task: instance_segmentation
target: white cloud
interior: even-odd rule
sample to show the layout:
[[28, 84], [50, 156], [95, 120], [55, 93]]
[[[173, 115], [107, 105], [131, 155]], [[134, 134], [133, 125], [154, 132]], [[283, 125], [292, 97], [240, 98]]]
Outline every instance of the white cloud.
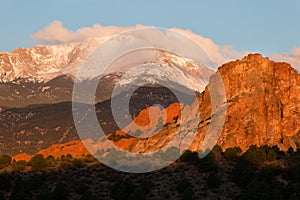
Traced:
[[56, 44], [70, 42], [74, 42], [83, 40], [87, 38], [94, 37], [101, 37], [103, 36], [116, 34], [133, 28], [139, 27], [139, 25], [138, 25], [134, 27], [124, 27], [106, 26], [102, 26], [98, 24], [96, 24], [91, 27], [85, 27], [81, 28], [74, 32], [69, 30], [63, 26], [62, 22], [58, 20], [56, 20], [47, 25], [42, 29], [30, 36], [31, 39], [44, 43], [49, 44]]
[[286, 62], [288, 63], [299, 72], [300, 72], [300, 47], [295, 47], [297, 48], [293, 48], [290, 53], [273, 54], [269, 56], [271, 57], [270, 58], [275, 61], [282, 62]]
[[204, 50], [210, 57], [217, 66], [221, 66], [220, 65], [228, 62], [234, 60], [241, 58], [245, 56], [250, 52], [247, 51], [239, 52], [234, 50], [231, 45], [221, 46], [220, 46], [214, 43], [210, 38], [206, 38], [202, 36], [196, 34], [189, 30], [183, 30], [175, 28], [172, 28], [175, 30], [189, 36], [197, 42]]
[[[126, 31], [138, 28], [142, 28], [146, 26], [139, 25], [128, 27], [103, 26], [96, 24], [91, 27], [84, 27], [79, 29], [75, 31], [72, 31], [63, 26], [62, 21], [56, 20], [45, 26], [43, 29], [30, 36], [32, 39], [45, 44], [55, 44], [72, 42], [81, 41], [91, 37], [100, 37], [112, 35], [120, 33]], [[196, 34], [189, 30], [184, 30], [175, 28], [174, 28], [168, 30], [172, 30], [184, 34], [188, 36], [199, 44], [209, 56], [216, 66], [219, 66], [229, 61], [239, 59], [248, 54], [250, 52], [246, 51], [240, 52], [235, 50], [229, 45], [221, 46], [214, 43], [210, 38], [206, 38], [202, 36]], [[289, 63], [300, 72], [300, 47], [292, 49], [290, 53], [272, 54], [268, 57], [276, 61], [285, 62]], [[155, 34], [152, 35], [155, 37]]]

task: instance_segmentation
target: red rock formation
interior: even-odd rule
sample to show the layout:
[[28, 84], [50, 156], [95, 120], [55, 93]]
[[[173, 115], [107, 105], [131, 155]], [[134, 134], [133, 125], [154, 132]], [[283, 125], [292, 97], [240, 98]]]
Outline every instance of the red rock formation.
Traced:
[[[260, 54], [250, 54], [242, 59], [225, 64], [218, 69], [218, 71], [222, 78], [226, 93], [227, 103], [227, 109], [225, 122], [218, 143], [223, 149], [230, 147], [238, 146], [246, 151], [252, 144], [261, 145], [278, 145], [281, 149], [286, 150], [290, 147], [296, 148], [297, 143], [300, 144], [300, 76], [288, 63], [279, 63], [271, 61], [267, 58], [263, 58]], [[211, 122], [211, 105], [210, 94], [208, 88], [213, 85], [215, 80], [214, 75], [205, 91], [199, 97], [201, 122], [199, 125], [199, 131], [190, 147], [191, 150], [198, 151], [201, 147], [205, 135]], [[161, 148], [169, 142], [177, 132], [171, 128], [177, 125], [171, 123], [154, 137], [146, 139], [137, 139], [133, 141], [131, 145], [126, 144], [129, 150], [134, 151], [144, 152], [150, 149], [155, 150]], [[171, 118], [177, 117], [175, 112], [174, 114]], [[212, 114], [218, 116], [218, 112]]]
[[[56, 158], [60, 158], [63, 155], [71, 154], [74, 158], [80, 158], [86, 155], [90, 154], [90, 153], [86, 148], [82, 142], [77, 140], [73, 140], [63, 144], [55, 144], [50, 147], [49, 147], [38, 152], [35, 154], [43, 154], [45, 158], [46, 157], [50, 155], [51, 155]], [[17, 161], [20, 160], [30, 161], [33, 155], [23, 154], [20, 154], [13, 156], [13, 159]]]
[[[218, 143], [223, 149], [230, 147], [238, 146], [245, 151], [253, 144], [260, 145], [278, 145], [281, 149], [286, 150], [290, 147], [296, 148], [297, 143], [300, 144], [300, 76], [289, 64], [274, 62], [257, 54], [250, 54], [242, 59], [227, 63], [221, 66], [218, 71], [222, 78], [226, 93], [227, 103], [227, 109], [225, 122]], [[180, 121], [182, 126], [189, 126], [181, 120], [185, 117], [191, 118], [195, 117], [196, 104], [191, 106], [185, 105], [185, 109], [190, 109], [189, 116], [180, 116], [180, 104], [173, 104], [166, 108], [167, 117], [165, 121], [165, 126], [154, 136], [147, 138], [140, 138], [124, 137], [113, 143], [120, 148], [134, 152], [151, 152], [162, 148], [172, 140], [177, 132]], [[212, 114], [218, 117], [219, 113], [211, 113], [211, 102], [209, 90], [210, 86], [214, 85], [215, 75], [213, 75], [208, 86], [198, 99], [200, 106], [200, 122], [198, 128], [198, 132], [190, 147], [191, 150], [197, 151], [201, 148], [202, 142], [210, 124]], [[60, 156], [64, 154], [70, 153], [76, 156], [88, 153], [81, 142], [74, 141], [69, 144], [61, 145], [56, 145], [40, 152], [46, 156], [51, 154], [55, 156]], [[149, 112], [151, 108], [147, 108], [141, 112], [134, 122], [143, 127], [150, 124]], [[106, 146], [102, 142], [93, 144], [97, 150], [97, 145]], [[115, 134], [120, 135], [126, 134], [118, 130]], [[131, 130], [131, 124], [126, 129]], [[157, 121], [157, 117], [151, 120]], [[218, 89], [215, 84], [214, 89]], [[174, 120], [178, 116], [179, 120]]]
[[[220, 138], [218, 142], [223, 148], [238, 146], [245, 150], [250, 146], [254, 144], [261, 145], [276, 145], [285, 150], [290, 146], [296, 148], [296, 142], [300, 142], [299, 138], [300, 132], [300, 75], [288, 63], [277, 63], [265, 58], [258, 54], [250, 54], [242, 59], [225, 64], [219, 68], [219, 71], [225, 87], [227, 100], [227, 111], [225, 124]], [[207, 112], [209, 97], [207, 89], [203, 95], [201, 106], [201, 111]], [[195, 150], [197, 146], [197, 139], [191, 148]], [[206, 125], [200, 131], [200, 135], [206, 131]]]

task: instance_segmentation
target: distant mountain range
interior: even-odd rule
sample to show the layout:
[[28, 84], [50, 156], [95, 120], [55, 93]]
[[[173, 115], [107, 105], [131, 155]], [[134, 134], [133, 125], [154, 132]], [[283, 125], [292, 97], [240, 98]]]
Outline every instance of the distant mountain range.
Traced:
[[[98, 79], [99, 76], [75, 78], [77, 70], [87, 56], [102, 40], [91, 39], [80, 43], [74, 43], [55, 46], [39, 46], [28, 49], [18, 49], [8, 53], [0, 53], [0, 105], [1, 109], [0, 118], [0, 153], [13, 155], [22, 153], [33, 154], [54, 144], [62, 144], [79, 139], [73, 122], [71, 101], [73, 85], [77, 81], [87, 86]], [[258, 54], [250, 54], [242, 59], [227, 63], [219, 67], [218, 72], [222, 76], [227, 98], [227, 108], [225, 124], [217, 144], [224, 148], [238, 146], [245, 150], [252, 144], [263, 145], [276, 145], [285, 150], [290, 146], [296, 148], [300, 143], [300, 75], [288, 63], [276, 63]], [[188, 83], [176, 81], [176, 77], [168, 76], [160, 76], [158, 71], [152, 70], [148, 77], [152, 78], [155, 72], [157, 80], [177, 83], [172, 86], [184, 95], [186, 90], [195, 91], [200, 105], [200, 122], [198, 126], [198, 133], [189, 149], [194, 150], [199, 150], [213, 116], [218, 116], [219, 112], [211, 113], [210, 95], [208, 87], [214, 84], [214, 71], [201, 65], [187, 58], [183, 58], [161, 51], [156, 51], [150, 60], [139, 65], [142, 70], [127, 76], [128, 83], [118, 83], [127, 66], [125, 64], [123, 70], [111, 71], [100, 78], [96, 95], [96, 113], [101, 125], [108, 136], [116, 136], [121, 133], [116, 125], [112, 116], [110, 106], [111, 98], [118, 98], [118, 95], [126, 95], [126, 86], [131, 84], [140, 87], [130, 101], [130, 115], [125, 117], [141, 121], [146, 120], [145, 114], [148, 108], [155, 104], [161, 104], [165, 110], [171, 110], [175, 108], [178, 101], [172, 92], [166, 88], [156, 84], [154, 79], [152, 85], [142, 86], [137, 77], [148, 70], [143, 66], [155, 64], [167, 73], [169, 69], [176, 70], [181, 70]], [[121, 136], [114, 142], [124, 149], [136, 152], [143, 152], [158, 149], [168, 143], [180, 121], [170, 120], [156, 137], [144, 139]], [[124, 87], [124, 94], [120, 93], [112, 97], [112, 90], [118, 84]], [[180, 114], [176, 111], [170, 113], [170, 119], [177, 119]], [[187, 106], [192, 110], [196, 100], [191, 97], [190, 102]], [[94, 105], [82, 105], [87, 107], [94, 109]], [[188, 124], [180, 124], [184, 126]]]
[[[122, 59], [115, 62], [118, 67], [112, 66], [113, 70], [109, 71], [104, 74], [96, 74], [88, 69], [86, 69], [86, 74], [81, 76], [77, 76], [78, 70], [88, 56], [105, 38], [92, 38], [82, 42], [62, 44], [55, 46], [38, 46], [31, 48], [20, 48], [10, 52], [0, 52], [0, 108], [5, 108], [22, 107], [34, 104], [51, 104], [72, 100], [72, 91], [75, 81], [87, 87], [99, 79], [98, 88], [96, 95], [96, 101], [101, 102], [110, 98], [114, 87], [118, 85], [126, 88], [126, 85], [133, 85], [142, 86], [146, 80], [154, 84], [159, 81], [170, 82], [175, 82], [185, 87], [199, 92], [203, 91], [210, 77], [214, 72], [213, 70], [189, 59], [180, 57], [161, 50], [145, 50], [137, 55], [131, 55], [131, 59], [143, 59], [136, 63]], [[126, 78], [119, 82], [120, 78], [132, 64], [139, 70], [134, 70], [129, 73], [125, 74]], [[176, 80], [178, 77], [174, 75], [174, 71], [181, 73], [183, 78]], [[143, 75], [143, 80], [140, 80], [141, 74]]]
[[[216, 144], [220, 145], [223, 149], [237, 146], [245, 151], [252, 145], [276, 145], [283, 150], [287, 151], [289, 147], [296, 149], [300, 144], [300, 75], [288, 63], [279, 63], [271, 61], [267, 58], [263, 58], [260, 54], [250, 54], [242, 59], [224, 64], [217, 70], [222, 78], [226, 93], [227, 101], [223, 103], [227, 105], [225, 123], [219, 138]], [[191, 150], [196, 151], [200, 150], [211, 123], [225, 113], [221, 112], [222, 106], [213, 113], [211, 107], [211, 98], [209, 88], [213, 88], [218, 90], [218, 79], [213, 75], [206, 89], [197, 97], [200, 105], [200, 122], [198, 125], [198, 131], [190, 147]], [[165, 126], [157, 136], [144, 139], [139, 138], [135, 139], [125, 137], [117, 143], [121, 148], [135, 152], [145, 152], [159, 149], [168, 144], [177, 132], [177, 126], [190, 127], [188, 121], [185, 125], [177, 121], [171, 121]], [[169, 116], [170, 120], [181, 115], [176, 112], [169, 112], [174, 116]], [[191, 104], [189, 110], [197, 110], [196, 106]], [[180, 116], [185, 118], [195, 115], [191, 111], [188, 116]], [[138, 116], [139, 119], [147, 118], [146, 114]], [[222, 123], [217, 122], [216, 127], [222, 126]], [[123, 144], [126, 144], [125, 148]]]

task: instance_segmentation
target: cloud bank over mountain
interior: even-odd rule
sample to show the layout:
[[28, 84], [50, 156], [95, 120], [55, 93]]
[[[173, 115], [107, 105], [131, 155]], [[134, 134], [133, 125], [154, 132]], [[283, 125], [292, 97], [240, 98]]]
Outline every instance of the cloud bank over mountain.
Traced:
[[86, 27], [80, 28], [76, 31], [72, 31], [63, 26], [62, 22], [58, 20], [55, 20], [47, 25], [41, 30], [31, 35], [30, 38], [37, 41], [47, 44], [55, 44], [71, 42], [77, 42], [92, 37], [101, 37], [109, 35], [113, 35], [130, 29], [134, 29], [135, 28], [140, 26], [138, 25], [134, 27], [126, 27], [106, 26], [102, 26], [98, 24], [96, 24], [91, 27]]
[[[43, 44], [56, 44], [81, 41], [93, 37], [102, 37], [114, 35], [123, 32], [135, 29], [141, 28], [145, 28], [147, 26], [139, 25], [127, 27], [107, 26], [103, 26], [96, 24], [91, 27], [82, 27], [75, 31], [70, 30], [62, 25], [64, 24], [59, 20], [55, 20], [47, 25], [42, 29], [31, 35], [30, 38]], [[225, 63], [233, 60], [240, 59], [249, 53], [249, 51], [244, 51], [240, 52], [233, 49], [231, 45], [220, 46], [215, 43], [209, 38], [204, 37], [196, 34], [189, 30], [184, 30], [176, 28], [172, 28], [171, 30], [184, 34], [191, 38], [199, 44], [213, 61], [217, 67]], [[300, 47], [292, 49], [290, 53], [285, 53], [271, 54], [268, 56], [276, 61], [287, 62], [291, 64], [295, 68], [300, 72]]]

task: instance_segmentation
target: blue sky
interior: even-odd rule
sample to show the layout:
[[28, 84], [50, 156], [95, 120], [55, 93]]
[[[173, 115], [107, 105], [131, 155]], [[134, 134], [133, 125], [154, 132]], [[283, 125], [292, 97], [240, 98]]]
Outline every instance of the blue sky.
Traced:
[[50, 1], [40, 1], [30, 0], [24, 1], [18, 0], [1, 0], [1, 6], [0, 19], [1, 27], [0, 36], [1, 40], [0, 51], [9, 51], [18, 47], [29, 47], [34, 45], [34, 42], [29, 39], [29, 36], [41, 29], [54, 20], [61, 20], [66, 28], [74, 31], [82, 27], [92, 26], [94, 24], [121, 26], [131, 26], [137, 24], [165, 27], [176, 27], [184, 29], [189, 29], [198, 34], [212, 39], [217, 45], [232, 45], [234, 49], [241, 51], [245, 50], [263, 53], [273, 53], [288, 52], [294, 47], [300, 46], [300, 1], [295, 0], [287, 1], [260, 1], [256, 0], [252, 1], [213, 1], [215, 0], [207, 1], [194, 0], [186, 1], [155, 0], [147, 1], [136, 0], [126, 1], [118, 1], [114, 0], [106, 1], [87, 0], [83, 1], [60, 1], [56, 0]]

